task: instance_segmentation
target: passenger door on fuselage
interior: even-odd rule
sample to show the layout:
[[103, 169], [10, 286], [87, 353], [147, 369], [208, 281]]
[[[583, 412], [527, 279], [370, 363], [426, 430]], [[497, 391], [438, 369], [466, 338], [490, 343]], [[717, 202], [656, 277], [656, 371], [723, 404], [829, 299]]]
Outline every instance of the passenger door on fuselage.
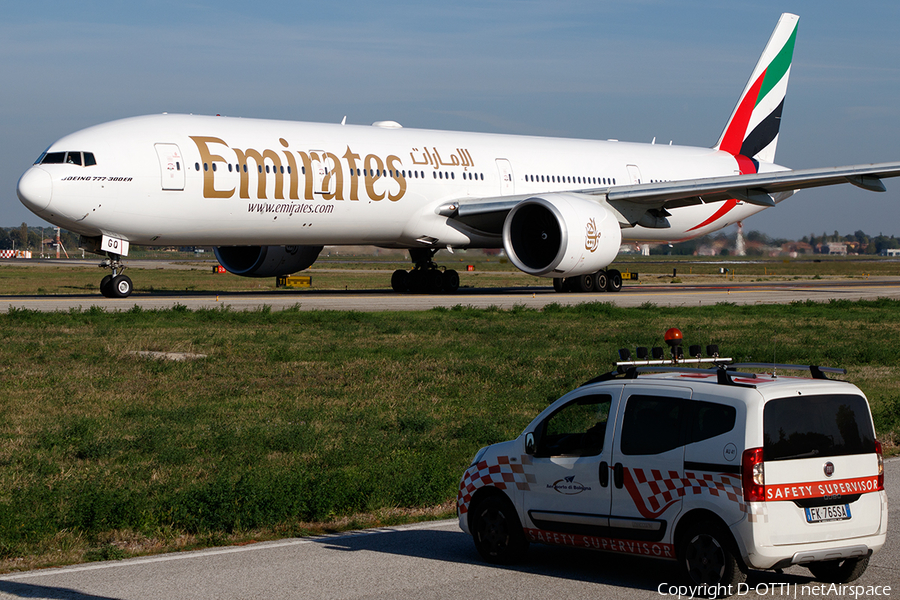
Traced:
[[183, 158], [180, 152], [178, 145], [169, 143], [159, 143], [154, 145], [157, 153], [161, 174], [161, 190], [181, 191], [185, 189], [185, 174]]
[[610, 500], [609, 470], [607, 466], [614, 421], [615, 406], [621, 391], [621, 386], [605, 389], [603, 394], [587, 392], [572, 399], [550, 415], [532, 432], [534, 441], [532, 469], [537, 482], [523, 496], [524, 512], [530, 521], [526, 526], [546, 531], [586, 535], [602, 535], [602, 529], [606, 527]]
[[621, 424], [619, 437], [613, 441], [611, 452], [612, 476], [610, 522], [610, 535], [615, 538], [641, 541], [653, 543], [652, 555], [673, 557], [671, 545], [654, 543], [664, 540], [673, 519], [680, 512], [684, 491], [684, 459], [685, 445], [690, 435], [689, 402], [693, 391], [689, 388], [668, 388], [628, 386], [619, 405], [618, 420]]

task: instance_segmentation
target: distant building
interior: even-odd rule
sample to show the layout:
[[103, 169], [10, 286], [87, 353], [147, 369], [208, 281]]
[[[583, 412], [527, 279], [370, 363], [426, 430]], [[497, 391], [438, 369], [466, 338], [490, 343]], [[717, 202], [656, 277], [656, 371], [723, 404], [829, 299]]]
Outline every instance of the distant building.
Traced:
[[820, 245], [820, 251], [822, 254], [837, 255], [848, 255], [848, 246], [846, 242], [828, 242]]
[[883, 256], [895, 257], [900, 256], [900, 249], [883, 249], [880, 254]]
[[812, 246], [805, 242], [789, 242], [782, 245], [781, 250], [782, 254], [790, 256], [796, 256], [806, 254], [812, 254], [814, 250]]

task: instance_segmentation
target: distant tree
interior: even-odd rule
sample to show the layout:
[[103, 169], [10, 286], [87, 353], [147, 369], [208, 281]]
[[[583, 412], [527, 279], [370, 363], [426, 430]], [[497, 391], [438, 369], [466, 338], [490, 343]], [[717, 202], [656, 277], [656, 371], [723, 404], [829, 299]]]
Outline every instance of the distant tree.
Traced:
[[753, 230], [748, 232], [745, 236], [748, 241], [760, 243], [764, 245], [770, 245], [770, 240], [769, 236], [761, 232]]
[[19, 227], [17, 234], [17, 238], [18, 246], [23, 250], [28, 247], [29, 237], [29, 233], [28, 226], [24, 221]]
[[889, 236], [880, 235], [869, 244], [875, 247], [875, 253], [880, 253], [884, 250], [889, 249], [895, 249], [900, 248], [900, 240], [898, 240], [893, 236]]
[[61, 234], [60, 237], [64, 247], [70, 252], [74, 251], [79, 245], [79, 235], [66, 230], [61, 230]]
[[26, 246], [31, 249], [40, 248], [42, 239], [41, 236], [41, 232], [39, 228], [29, 228], [27, 236], [27, 241]]

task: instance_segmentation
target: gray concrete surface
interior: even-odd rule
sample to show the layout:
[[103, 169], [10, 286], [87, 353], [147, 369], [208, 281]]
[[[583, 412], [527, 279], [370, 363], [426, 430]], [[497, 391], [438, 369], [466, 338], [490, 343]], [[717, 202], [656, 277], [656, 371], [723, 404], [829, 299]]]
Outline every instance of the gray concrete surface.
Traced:
[[[674, 563], [570, 549], [532, 545], [526, 564], [508, 568], [485, 565], [479, 558], [470, 538], [459, 530], [455, 520], [451, 520], [343, 534], [182, 553], [13, 574], [0, 577], [0, 598], [31, 598], [93, 600], [115, 600], [346, 599], [537, 599], [562, 598], [567, 600], [663, 598], [678, 581]], [[796, 566], [780, 574], [772, 572], [752, 573], [744, 598], [873, 598], [875, 586], [880, 586], [881, 598], [900, 597], [900, 458], [886, 461], [886, 484], [890, 505], [888, 544], [873, 557], [868, 571], [850, 588], [829, 590], [811, 579], [807, 570]], [[862, 586], [864, 595], [855, 594], [856, 586]]]

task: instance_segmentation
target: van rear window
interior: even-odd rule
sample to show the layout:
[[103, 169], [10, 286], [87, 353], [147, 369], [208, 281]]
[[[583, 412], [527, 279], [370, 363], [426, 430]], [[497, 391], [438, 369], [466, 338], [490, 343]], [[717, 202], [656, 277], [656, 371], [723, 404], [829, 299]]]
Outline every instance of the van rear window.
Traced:
[[791, 397], [771, 400], [764, 407], [764, 460], [769, 461], [875, 453], [875, 435], [867, 404], [863, 397], [854, 395], [817, 395]]

